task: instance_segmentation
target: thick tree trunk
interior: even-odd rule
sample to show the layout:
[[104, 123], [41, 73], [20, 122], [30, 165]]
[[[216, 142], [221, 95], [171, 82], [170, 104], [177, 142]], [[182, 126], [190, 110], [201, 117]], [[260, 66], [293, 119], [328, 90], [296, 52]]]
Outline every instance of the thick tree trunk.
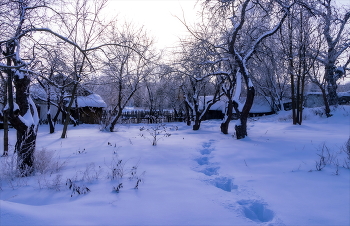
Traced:
[[187, 126], [191, 126], [191, 120], [190, 109], [187, 103], [188, 102], [185, 102], [185, 106], [186, 116], [186, 120], [185, 118]]
[[47, 114], [47, 118], [49, 126], [50, 134], [54, 133], [55, 131], [55, 127], [53, 121], [51, 117], [51, 113], [50, 112]]
[[200, 121], [198, 113], [197, 113], [195, 117], [193, 128], [194, 131], [201, 129], [200, 128], [201, 121]]
[[[17, 131], [17, 140], [15, 148], [15, 152], [17, 153], [17, 162], [19, 171], [21, 176], [26, 176], [30, 175], [33, 171], [34, 154], [36, 142], [38, 123], [36, 118], [33, 116], [37, 116], [37, 110], [32, 101], [30, 102], [29, 90], [30, 78], [24, 75], [22, 79], [18, 76], [14, 76], [14, 82], [16, 90], [16, 102], [19, 108], [12, 112], [10, 112], [9, 119], [12, 125]], [[33, 122], [27, 121], [26, 123], [22, 120], [27, 120], [20, 117], [26, 115], [31, 115]]]
[[196, 119], [193, 126], [193, 130], [196, 131], [200, 129], [200, 121], [196, 121]]
[[328, 96], [328, 101], [329, 105], [336, 105], [338, 104], [338, 100], [337, 91], [336, 93], [337, 88], [336, 79], [334, 75], [334, 64], [328, 64], [325, 68], [326, 73], [326, 77]]
[[31, 127], [24, 131], [18, 131], [17, 136], [16, 153], [17, 151], [17, 164], [19, 168], [21, 176], [29, 176], [33, 171], [34, 155], [36, 143], [37, 131], [36, 126], [32, 125]]
[[247, 118], [248, 120], [250, 110], [253, 104], [255, 93], [255, 89], [253, 86], [249, 86], [251, 87], [248, 87], [247, 96], [247, 98], [240, 115], [240, 123], [235, 126], [236, 135], [237, 139], [242, 139], [246, 137], [247, 135]]
[[246, 137], [247, 135], [247, 118], [249, 117], [241, 115], [240, 122], [240, 124], [235, 125], [235, 127], [236, 135], [237, 139], [242, 139]]

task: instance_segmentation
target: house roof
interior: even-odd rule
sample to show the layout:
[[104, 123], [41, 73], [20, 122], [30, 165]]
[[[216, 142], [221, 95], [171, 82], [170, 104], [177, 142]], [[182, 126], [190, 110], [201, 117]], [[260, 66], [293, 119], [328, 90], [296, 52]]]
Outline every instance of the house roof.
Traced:
[[[337, 94], [339, 97], [346, 96], [350, 96], [350, 91], [346, 91], [348, 92], [337, 92]], [[306, 96], [310, 95], [314, 95], [321, 96], [323, 95], [322, 92], [308, 92], [307, 91]]]

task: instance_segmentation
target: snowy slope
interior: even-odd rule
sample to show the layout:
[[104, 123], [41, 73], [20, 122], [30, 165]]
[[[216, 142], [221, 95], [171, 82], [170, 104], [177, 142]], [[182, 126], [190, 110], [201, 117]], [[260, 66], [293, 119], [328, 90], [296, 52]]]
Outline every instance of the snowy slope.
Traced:
[[[140, 127], [150, 128], [150, 125], [121, 125], [116, 133], [102, 132], [97, 125], [83, 125], [69, 128], [68, 139], [60, 139], [60, 126], [55, 134], [49, 134], [47, 126], [40, 126], [36, 151], [49, 160], [52, 154], [52, 162], [63, 164], [61, 169], [52, 163], [48, 169], [29, 178], [12, 178], [10, 174], [13, 155], [1, 159], [1, 170], [0, 225], [208, 225], [349, 225], [350, 202], [350, 170], [342, 167], [346, 155], [341, 150], [350, 135], [350, 109], [347, 105], [338, 109], [333, 117], [326, 119], [314, 114], [315, 110], [307, 109], [305, 113], [306, 118], [302, 126], [293, 126], [289, 118], [290, 112], [283, 112], [278, 115], [259, 117], [249, 121], [249, 136], [241, 141], [219, 132], [220, 121], [204, 121], [199, 131], [193, 131], [183, 123], [172, 123], [167, 125], [167, 131], [171, 136], [160, 139], [157, 146], [152, 146], [151, 137], [145, 130], [141, 132]], [[322, 148], [327, 146], [334, 162], [326, 165], [321, 171], [317, 171], [315, 166]], [[90, 189], [86, 194], [79, 194], [67, 185], [66, 181], [71, 181], [81, 193]], [[15, 131], [11, 129], [11, 145], [15, 143]], [[340, 165], [337, 173], [335, 163], [337, 158]], [[116, 189], [121, 182], [123, 186], [117, 193]], [[234, 121], [230, 130], [233, 134]], [[138, 181], [138, 189], [134, 189]]]

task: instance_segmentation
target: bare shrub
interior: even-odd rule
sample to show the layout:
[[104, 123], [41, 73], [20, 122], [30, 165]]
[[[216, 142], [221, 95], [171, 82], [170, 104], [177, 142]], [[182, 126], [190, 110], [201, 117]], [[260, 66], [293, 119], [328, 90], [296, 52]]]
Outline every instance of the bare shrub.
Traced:
[[77, 183], [71, 180], [72, 179], [67, 179], [66, 183], [66, 187], [67, 185], [69, 190], [70, 188], [71, 192], [72, 190], [71, 197], [73, 197], [73, 195], [77, 195], [86, 194], [90, 192], [90, 189], [84, 185], [79, 186], [79, 185], [75, 184]]
[[84, 170], [82, 180], [89, 182], [91, 182], [95, 180], [98, 180], [102, 172], [102, 168], [99, 166], [97, 170], [95, 164], [96, 163], [91, 163], [87, 164], [85, 171]]
[[[50, 177], [55, 173], [59, 172], [63, 168], [67, 161], [61, 161], [60, 158], [55, 156], [55, 151], [49, 151], [43, 148], [43, 149], [35, 151], [34, 156], [33, 168], [27, 170], [19, 170], [18, 165], [18, 159], [16, 154], [6, 156], [0, 159], [0, 188], [7, 186], [13, 189], [24, 186], [27, 186], [29, 181], [30, 177], [25, 177], [22, 175], [32, 175], [36, 180], [38, 184], [40, 189], [45, 188], [52, 188], [58, 191], [61, 183], [60, 180], [60, 176]], [[33, 172], [31, 174], [28, 172]], [[49, 178], [46, 176], [49, 175]]]
[[118, 157], [113, 157], [111, 162], [109, 163], [111, 164], [106, 166], [109, 168], [109, 173], [107, 174], [107, 178], [112, 179], [110, 180], [122, 179], [125, 173], [125, 166], [126, 162], [117, 158]]
[[119, 193], [120, 189], [123, 188], [123, 184], [121, 182], [118, 186], [114, 187], [113, 188], [114, 191], [118, 193]]
[[[0, 169], [0, 180], [2, 185], [8, 185], [10, 188], [15, 189], [19, 187], [26, 186], [28, 185], [28, 177], [23, 177], [22, 174], [27, 172], [24, 170], [19, 170], [18, 166], [18, 162], [17, 155], [8, 155], [8, 156], [1, 158]], [[31, 169], [27, 171], [31, 171]]]
[[[158, 141], [163, 138], [165, 137], [169, 137], [172, 135], [166, 131], [170, 130], [169, 129], [165, 124], [154, 124], [156, 125], [149, 126], [147, 127], [143, 126], [140, 128], [140, 132], [142, 133], [139, 134], [141, 137], [149, 139], [152, 143], [153, 146], [156, 146]], [[148, 134], [151, 138], [151, 139], [148, 138]], [[146, 133], [143, 132], [146, 131]]]
[[329, 148], [327, 147], [325, 143], [324, 142], [319, 151], [320, 153], [316, 154], [319, 156], [319, 160], [316, 161], [316, 169], [317, 171], [321, 171], [325, 166], [329, 164], [333, 164], [335, 161], [336, 156], [332, 153], [331, 153]]
[[344, 157], [344, 162], [343, 167], [347, 169], [350, 169], [350, 135], [349, 138], [347, 142], [346, 141], [345, 145], [342, 149], [343, 151], [346, 155], [345, 159]]
[[37, 176], [37, 182], [40, 189], [49, 188], [47, 189], [52, 189], [58, 191], [60, 191], [63, 184], [62, 180], [62, 176], [61, 174], [57, 174], [53, 177], [49, 176], [49, 179], [46, 174], [42, 174]]
[[36, 173], [44, 174], [48, 173], [50, 174], [58, 172], [63, 168], [66, 163], [66, 161], [60, 161], [59, 157], [56, 158], [55, 153], [55, 151], [48, 151], [47, 149], [43, 148], [40, 150], [35, 151], [34, 156], [34, 168]]

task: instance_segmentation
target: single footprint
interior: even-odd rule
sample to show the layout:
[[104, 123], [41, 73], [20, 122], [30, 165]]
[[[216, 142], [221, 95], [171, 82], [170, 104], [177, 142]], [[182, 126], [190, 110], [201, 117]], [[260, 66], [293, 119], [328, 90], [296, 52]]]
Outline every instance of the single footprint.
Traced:
[[211, 181], [212, 184], [218, 188], [228, 192], [230, 192], [234, 189], [238, 189], [238, 186], [233, 184], [233, 178], [225, 177], [218, 177]]
[[268, 205], [258, 200], [241, 200], [237, 202], [241, 207], [243, 213], [245, 217], [253, 221], [258, 222], [268, 222], [273, 220], [274, 216], [274, 212], [266, 207]]

